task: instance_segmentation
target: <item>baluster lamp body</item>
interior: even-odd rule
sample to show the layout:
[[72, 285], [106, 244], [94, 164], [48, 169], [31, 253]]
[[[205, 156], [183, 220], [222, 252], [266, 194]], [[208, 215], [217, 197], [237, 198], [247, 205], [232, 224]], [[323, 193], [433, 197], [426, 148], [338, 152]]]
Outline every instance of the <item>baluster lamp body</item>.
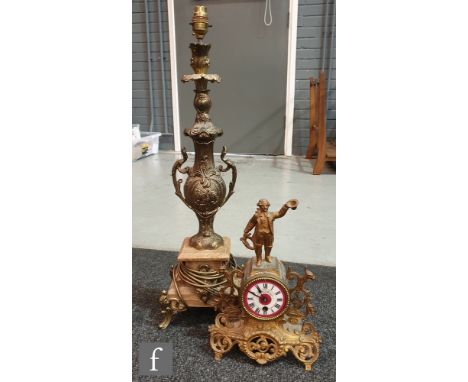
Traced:
[[[221, 159], [227, 166], [216, 166], [214, 162], [213, 149], [215, 139], [223, 134], [222, 130], [213, 124], [209, 115], [211, 104], [208, 86], [208, 82], [221, 82], [219, 75], [207, 73], [210, 62], [208, 54], [212, 45], [201, 42], [209, 26], [207, 20], [206, 8], [202, 6], [196, 6], [192, 20], [193, 35], [199, 40], [189, 45], [192, 52], [191, 64], [195, 73], [182, 76], [182, 82], [195, 81], [195, 93], [194, 104], [196, 115], [193, 126], [184, 130], [184, 134], [193, 140], [195, 153], [194, 165], [190, 167], [181, 167], [187, 159], [186, 149], [182, 149], [183, 159], [175, 162], [172, 173], [176, 193], [186, 205], [194, 211], [199, 221], [199, 232], [190, 238], [190, 246], [199, 249], [216, 249], [224, 244], [222, 236], [214, 232], [213, 224], [215, 215], [233, 193], [236, 179], [236, 169], [233, 163], [225, 159], [226, 151], [225, 146], [221, 155]], [[220, 172], [232, 171], [232, 180], [229, 186], [229, 193]], [[181, 186], [183, 180], [176, 177], [177, 172], [188, 175], [181, 193]]]

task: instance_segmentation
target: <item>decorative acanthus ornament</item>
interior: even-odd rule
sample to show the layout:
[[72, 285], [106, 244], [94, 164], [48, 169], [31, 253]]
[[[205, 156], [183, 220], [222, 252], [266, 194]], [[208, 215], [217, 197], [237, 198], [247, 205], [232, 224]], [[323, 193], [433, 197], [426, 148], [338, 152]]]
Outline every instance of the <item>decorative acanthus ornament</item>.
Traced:
[[[196, 5], [191, 23], [194, 36], [199, 40], [189, 45], [192, 52], [191, 65], [195, 73], [182, 76], [182, 82], [195, 81], [195, 93], [194, 104], [196, 115], [193, 126], [184, 130], [184, 134], [193, 140], [195, 153], [194, 165], [190, 167], [182, 167], [188, 158], [185, 147], [181, 150], [183, 158], [173, 163], [172, 176], [176, 194], [196, 215], [199, 221], [199, 232], [190, 238], [189, 245], [197, 249], [216, 249], [224, 245], [222, 236], [214, 232], [213, 225], [215, 214], [227, 201], [233, 193], [237, 175], [236, 168], [232, 161], [225, 159], [227, 149], [223, 147], [221, 159], [227, 166], [215, 165], [213, 155], [214, 140], [224, 132], [212, 123], [209, 113], [212, 103], [209, 95], [208, 82], [221, 82], [220, 76], [216, 74], [207, 74], [210, 62], [208, 55], [211, 45], [201, 42], [207, 32], [208, 27], [206, 7]], [[225, 172], [229, 170], [233, 173], [228, 192], [225, 183], [221, 176], [221, 172]], [[183, 180], [177, 178], [177, 172], [188, 175], [183, 188], [183, 194], [181, 188]]]

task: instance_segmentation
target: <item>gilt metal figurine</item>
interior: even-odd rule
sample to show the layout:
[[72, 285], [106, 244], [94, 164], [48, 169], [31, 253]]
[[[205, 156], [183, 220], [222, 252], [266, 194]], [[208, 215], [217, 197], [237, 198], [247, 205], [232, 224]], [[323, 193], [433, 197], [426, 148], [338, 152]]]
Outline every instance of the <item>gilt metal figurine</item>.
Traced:
[[[273, 246], [274, 236], [273, 223], [275, 219], [283, 217], [291, 207], [294, 211], [298, 205], [298, 200], [292, 199], [283, 205], [279, 211], [273, 212], [268, 212], [270, 204], [267, 199], [260, 199], [257, 205], [258, 207], [256, 212], [249, 221], [244, 231], [243, 237], [240, 239], [242, 242], [248, 249], [255, 250], [257, 266], [260, 266], [262, 262], [262, 247], [264, 247], [265, 255], [265, 261], [271, 262], [270, 255]], [[254, 228], [253, 237], [249, 232]], [[248, 242], [249, 239], [253, 245]]]

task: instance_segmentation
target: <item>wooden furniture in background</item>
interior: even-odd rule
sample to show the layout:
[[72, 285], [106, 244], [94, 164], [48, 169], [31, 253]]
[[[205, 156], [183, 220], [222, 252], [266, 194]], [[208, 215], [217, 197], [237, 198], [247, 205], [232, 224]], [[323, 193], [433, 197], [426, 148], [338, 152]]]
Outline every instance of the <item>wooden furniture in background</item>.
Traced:
[[313, 175], [320, 175], [325, 162], [330, 161], [336, 161], [336, 143], [327, 142], [326, 131], [326, 117], [325, 102], [326, 98], [325, 79], [325, 75], [324, 71], [321, 71], [318, 80], [312, 77], [310, 79], [310, 132], [309, 143], [307, 148], [306, 157], [308, 159], [316, 158], [313, 170]]

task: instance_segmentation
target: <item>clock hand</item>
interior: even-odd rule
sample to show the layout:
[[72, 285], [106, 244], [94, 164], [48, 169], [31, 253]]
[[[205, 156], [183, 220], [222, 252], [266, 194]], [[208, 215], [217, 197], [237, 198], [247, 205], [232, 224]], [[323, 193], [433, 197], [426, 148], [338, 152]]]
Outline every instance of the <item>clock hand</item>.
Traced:
[[259, 298], [260, 296], [256, 294], [251, 291], [248, 292]]

